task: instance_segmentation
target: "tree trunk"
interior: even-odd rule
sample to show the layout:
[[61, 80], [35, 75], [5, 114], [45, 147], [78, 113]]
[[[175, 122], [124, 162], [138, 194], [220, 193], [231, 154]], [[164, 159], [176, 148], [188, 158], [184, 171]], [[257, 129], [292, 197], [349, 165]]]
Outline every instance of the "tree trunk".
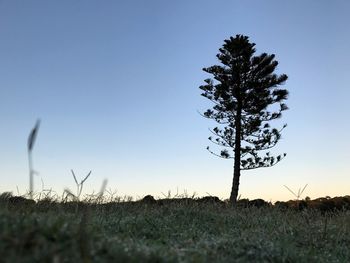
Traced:
[[234, 165], [233, 180], [230, 198], [230, 202], [234, 205], [236, 204], [238, 195], [239, 186], [240, 172], [241, 152], [241, 122], [242, 106], [239, 100], [238, 99], [238, 104], [237, 113], [235, 121], [236, 130], [235, 131], [235, 138], [234, 159]]

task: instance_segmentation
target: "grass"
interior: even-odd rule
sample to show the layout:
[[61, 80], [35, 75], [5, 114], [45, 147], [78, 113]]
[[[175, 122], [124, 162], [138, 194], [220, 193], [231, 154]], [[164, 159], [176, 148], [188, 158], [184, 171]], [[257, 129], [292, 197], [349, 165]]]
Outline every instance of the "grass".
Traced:
[[293, 211], [268, 207], [260, 208], [234, 208], [213, 203], [171, 202], [161, 205], [155, 205], [136, 202], [125, 202], [102, 204], [70, 202], [62, 203], [43, 201], [36, 204], [13, 204], [2, 200], [0, 204], [0, 246], [1, 262], [169, 262], [350, 262], [350, 211], [342, 211], [324, 215], [315, 210]]

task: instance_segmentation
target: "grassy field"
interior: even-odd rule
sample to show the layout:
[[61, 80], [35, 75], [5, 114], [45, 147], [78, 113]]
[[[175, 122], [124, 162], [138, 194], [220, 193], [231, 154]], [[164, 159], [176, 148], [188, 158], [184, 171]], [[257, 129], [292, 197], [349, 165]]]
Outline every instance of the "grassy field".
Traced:
[[350, 262], [350, 211], [322, 214], [318, 211], [309, 210], [297, 211], [267, 207], [263, 208], [232, 208], [225, 205], [213, 203], [179, 202], [174, 201], [163, 205], [127, 202], [108, 204], [57, 203], [43, 202], [36, 204], [14, 204], [2, 201], [0, 207], [0, 262], [167, 262]]

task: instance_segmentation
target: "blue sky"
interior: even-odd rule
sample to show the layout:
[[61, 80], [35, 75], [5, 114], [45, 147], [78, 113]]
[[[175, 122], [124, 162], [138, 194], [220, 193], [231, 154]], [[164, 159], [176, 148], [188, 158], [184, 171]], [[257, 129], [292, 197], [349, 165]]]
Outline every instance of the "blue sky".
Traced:
[[103, 180], [108, 178], [108, 187], [123, 195], [138, 197], [148, 194], [159, 196], [168, 191], [216, 195], [228, 199], [232, 180], [232, 161], [219, 159], [204, 150], [208, 144], [209, 128], [216, 124], [203, 118], [197, 112], [209, 107], [210, 103], [200, 96], [199, 87], [208, 76], [200, 69], [217, 63], [216, 54], [226, 38], [238, 34], [247, 34], [256, 45], [257, 53], [274, 53], [279, 63], [278, 72], [290, 76], [284, 87], [291, 92], [287, 103], [290, 109], [281, 120], [289, 125], [283, 134], [283, 139], [273, 151], [277, 153], [286, 152], [288, 156], [275, 167], [244, 172], [241, 177], [240, 193], [242, 198], [263, 198], [269, 200], [285, 200], [293, 197], [282, 185], [295, 189], [308, 184], [305, 194], [313, 198], [328, 195], [332, 196], [349, 194], [350, 174], [348, 166], [350, 95], [348, 75], [350, 71], [350, 35], [348, 30], [350, 5], [348, 1], [257, 1], [160, 1], [39, 1], [1, 0], [0, 5], [0, 172], [1, 180], [0, 191], [16, 191], [17, 186], [22, 194], [28, 186], [28, 168], [26, 152], [27, 135], [38, 117], [42, 123], [34, 150], [34, 165], [40, 174], [35, 177], [35, 188], [40, 191], [42, 178], [46, 188], [52, 188], [61, 193], [65, 187], [75, 188], [70, 172], [72, 168], [80, 178], [92, 169], [92, 176], [85, 184], [86, 193], [98, 191]]

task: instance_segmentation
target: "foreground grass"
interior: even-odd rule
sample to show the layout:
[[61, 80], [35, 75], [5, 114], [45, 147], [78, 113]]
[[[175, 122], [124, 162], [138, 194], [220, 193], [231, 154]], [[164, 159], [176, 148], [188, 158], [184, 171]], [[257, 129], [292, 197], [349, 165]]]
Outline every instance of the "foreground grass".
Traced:
[[317, 211], [284, 211], [274, 208], [239, 208], [235, 209], [215, 204], [201, 204], [195, 203], [187, 204], [171, 203], [166, 205], [134, 204], [121, 203], [106, 205], [84, 205], [52, 204], [17, 206], [13, 207], [8, 204], [0, 204], [0, 248], [1, 262], [168, 262], [350, 262], [350, 212], [346, 211], [333, 214], [323, 215]]

